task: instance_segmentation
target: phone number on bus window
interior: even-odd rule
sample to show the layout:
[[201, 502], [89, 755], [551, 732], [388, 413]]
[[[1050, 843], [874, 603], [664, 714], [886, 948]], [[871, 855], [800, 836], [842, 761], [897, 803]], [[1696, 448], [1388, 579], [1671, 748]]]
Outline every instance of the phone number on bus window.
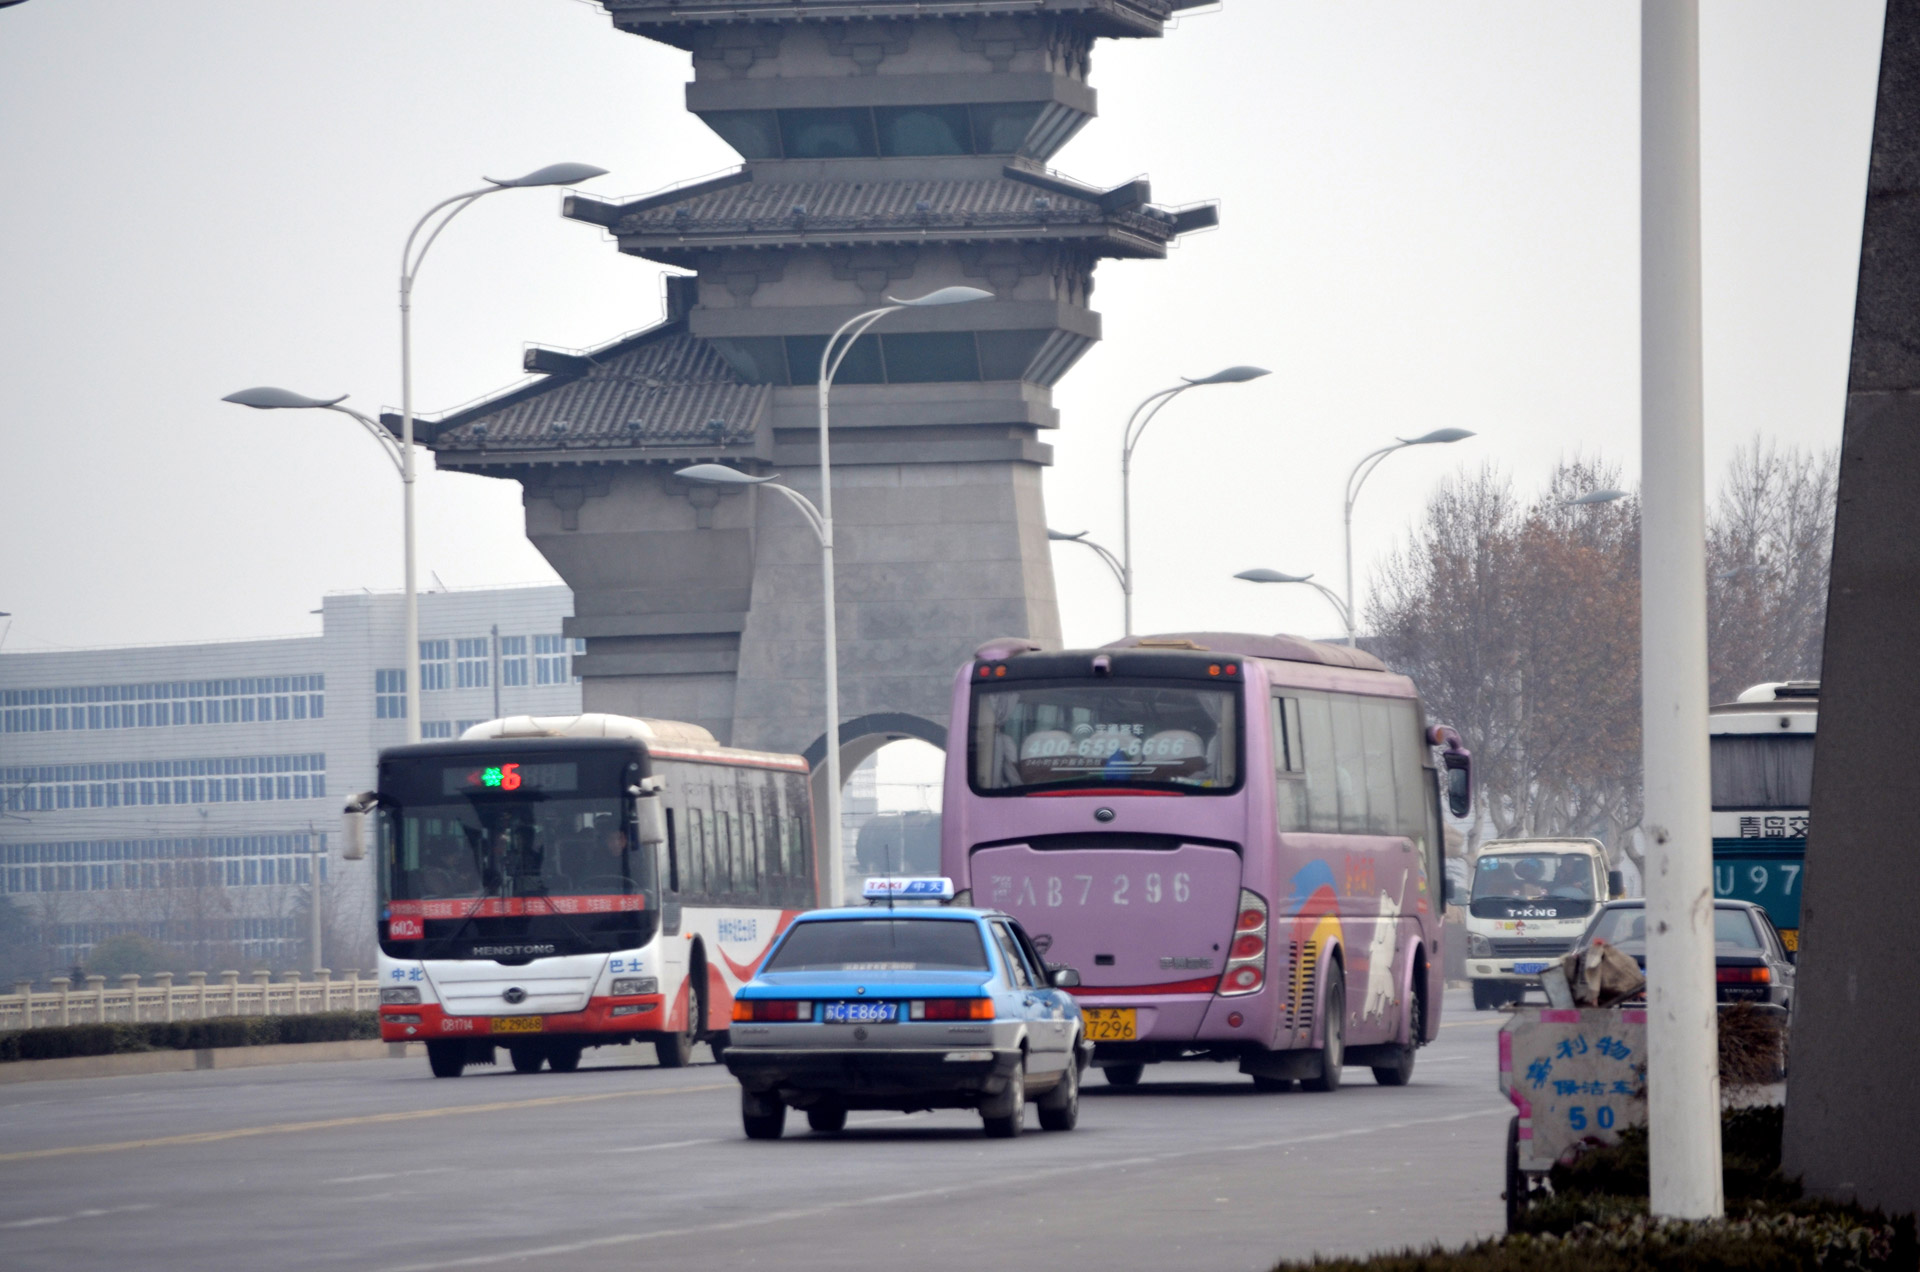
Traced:
[[1022, 878], [1016, 882], [1013, 876], [992, 875], [992, 904], [1056, 907], [1065, 905], [1084, 906], [1096, 900], [1116, 905], [1176, 903], [1188, 903], [1192, 894], [1190, 874], [1183, 871], [1166, 875], [1160, 872], [1149, 872], [1137, 879], [1129, 875], [1110, 876], [1096, 887], [1096, 876], [1089, 874]]

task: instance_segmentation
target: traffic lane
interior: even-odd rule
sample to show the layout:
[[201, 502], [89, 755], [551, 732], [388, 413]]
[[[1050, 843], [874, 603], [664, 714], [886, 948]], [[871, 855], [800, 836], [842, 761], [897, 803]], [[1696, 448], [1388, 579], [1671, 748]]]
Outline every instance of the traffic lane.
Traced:
[[1056, 1259], [1121, 1268], [1161, 1269], [1171, 1260], [1204, 1256], [1212, 1266], [1265, 1269], [1278, 1259], [1469, 1241], [1501, 1232], [1505, 1130], [1510, 1110], [1493, 1091], [1493, 1040], [1499, 1017], [1460, 1020], [1423, 1053], [1412, 1087], [1378, 1088], [1364, 1070], [1347, 1070], [1350, 1085], [1333, 1094], [1260, 1094], [1226, 1065], [1162, 1065], [1136, 1089], [1087, 1087], [1079, 1130], [1061, 1136], [1030, 1130], [1013, 1145], [981, 1141], [975, 1118], [950, 1112], [861, 1125], [833, 1138], [790, 1133], [783, 1141], [686, 1150], [686, 1163], [735, 1175], [748, 1184], [738, 1203], [703, 1223], [697, 1205], [669, 1224], [640, 1224], [548, 1242], [518, 1241], [383, 1263], [392, 1272], [420, 1272], [552, 1262], [571, 1268], [626, 1268], [636, 1260], [724, 1258], [739, 1265], [831, 1269], [862, 1261], [904, 1258], [925, 1269], [976, 1269], [983, 1250], [1018, 1251], [1022, 1266]]
[[[502, 1053], [499, 1065], [470, 1067], [461, 1080], [433, 1082], [423, 1057], [54, 1081], [0, 1086], [0, 1124], [6, 1127], [5, 1143], [0, 1143], [0, 1166], [6, 1153], [164, 1136], [186, 1131], [224, 1131], [272, 1122], [289, 1122], [485, 1103], [502, 1098], [508, 1086], [551, 1081], [549, 1075], [516, 1075]], [[590, 1050], [581, 1071], [639, 1075], [665, 1073], [651, 1065], [651, 1047]]]
[[[1348, 1249], [1358, 1228], [1320, 1225], [1329, 1210], [1370, 1209], [1384, 1245], [1497, 1231], [1502, 1111], [1492, 1098], [1492, 1016], [1452, 1023], [1423, 1055], [1413, 1088], [1375, 1089], [1363, 1070], [1349, 1070], [1356, 1084], [1335, 1095], [1260, 1095], [1223, 1065], [1158, 1066], [1142, 1088], [1107, 1093], [1091, 1082], [1080, 1131], [987, 1143], [973, 1114], [856, 1114], [850, 1134], [761, 1144], [739, 1138], [736, 1087], [716, 1067], [525, 1076], [479, 1070], [457, 1082], [435, 1081], [411, 1065], [299, 1066], [304, 1070], [382, 1069], [382, 1087], [431, 1117], [396, 1122], [348, 1108], [349, 1121], [330, 1126], [0, 1164], [0, 1224], [12, 1267], [151, 1265], [156, 1249], [177, 1253], [183, 1266], [254, 1268], [269, 1250], [277, 1267], [329, 1267], [348, 1259], [371, 1267], [511, 1262], [567, 1246], [566, 1265], [612, 1264], [660, 1244], [696, 1255], [722, 1242], [751, 1262], [806, 1262], [789, 1234], [807, 1230], [825, 1267], [866, 1250], [884, 1258], [892, 1207], [937, 1214], [948, 1201], [963, 1216], [933, 1266], [972, 1265], [968, 1233], [983, 1215], [1055, 1226], [1060, 1250], [1099, 1249], [1115, 1223], [1163, 1204], [1178, 1216], [1126, 1255], [1146, 1267], [1198, 1241], [1213, 1249], [1228, 1239], [1261, 1268], [1284, 1249], [1278, 1218], [1237, 1213], [1251, 1204], [1286, 1213], [1292, 1241]], [[271, 1128], [304, 1085], [334, 1101], [339, 1074], [287, 1072], [264, 1084], [247, 1071], [169, 1077], [227, 1079], [242, 1105], [267, 1115], [238, 1130]], [[1488, 1178], [1468, 1178], [1443, 1145], [1468, 1143], [1456, 1156]], [[865, 1234], [850, 1242], [833, 1215]], [[1320, 1163], [1301, 1184], [1308, 1156]], [[1447, 1161], [1428, 1161], [1435, 1142]], [[1405, 1187], [1375, 1186], [1400, 1175]]]

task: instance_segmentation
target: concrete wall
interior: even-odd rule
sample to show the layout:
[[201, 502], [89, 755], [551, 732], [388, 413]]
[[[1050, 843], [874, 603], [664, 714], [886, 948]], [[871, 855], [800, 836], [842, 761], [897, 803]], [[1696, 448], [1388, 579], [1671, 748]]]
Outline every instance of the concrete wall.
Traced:
[[1920, 1102], [1913, 1098], [1914, 1040], [1920, 1025], [1920, 965], [1913, 937], [1920, 864], [1913, 837], [1914, 803], [1920, 792], [1920, 704], [1920, 506], [1912, 497], [1920, 465], [1920, 194], [1920, 0], [1889, 0], [1863, 240], [1830, 590], [1788, 1093], [1785, 1168], [1813, 1190], [1897, 1212], [1920, 1210]]

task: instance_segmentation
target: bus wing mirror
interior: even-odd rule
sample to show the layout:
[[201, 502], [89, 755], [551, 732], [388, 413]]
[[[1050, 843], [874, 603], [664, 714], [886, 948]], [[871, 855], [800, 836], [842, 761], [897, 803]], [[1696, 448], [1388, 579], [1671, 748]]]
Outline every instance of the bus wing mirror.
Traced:
[[643, 845], [656, 846], [666, 843], [665, 817], [662, 799], [656, 792], [646, 792], [635, 800], [635, 819], [638, 842]]
[[1471, 759], [1465, 752], [1449, 751], [1444, 754], [1443, 759], [1447, 780], [1446, 785], [1448, 808], [1454, 818], [1466, 818], [1471, 814], [1473, 805], [1472, 796]]
[[1608, 886], [1610, 899], [1619, 899], [1625, 896], [1624, 874], [1621, 870], [1615, 869], [1608, 872]]
[[367, 816], [377, 805], [377, 793], [372, 791], [366, 791], [352, 797], [347, 803], [343, 811], [344, 843], [342, 853], [343, 860], [364, 860], [366, 856], [366, 836], [365, 829]]

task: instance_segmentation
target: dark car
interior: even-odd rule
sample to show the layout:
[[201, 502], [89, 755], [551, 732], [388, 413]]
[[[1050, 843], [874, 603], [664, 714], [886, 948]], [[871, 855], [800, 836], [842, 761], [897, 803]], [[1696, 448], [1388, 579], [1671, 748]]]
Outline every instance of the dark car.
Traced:
[[[1715, 902], [1714, 920], [1717, 996], [1721, 1003], [1750, 1002], [1790, 1008], [1794, 984], [1794, 969], [1778, 933], [1763, 907], [1748, 902], [1722, 899]], [[1645, 902], [1641, 899], [1611, 901], [1598, 910], [1578, 943], [1581, 947], [1595, 940], [1603, 941], [1634, 957], [1644, 971], [1646, 963]]]

